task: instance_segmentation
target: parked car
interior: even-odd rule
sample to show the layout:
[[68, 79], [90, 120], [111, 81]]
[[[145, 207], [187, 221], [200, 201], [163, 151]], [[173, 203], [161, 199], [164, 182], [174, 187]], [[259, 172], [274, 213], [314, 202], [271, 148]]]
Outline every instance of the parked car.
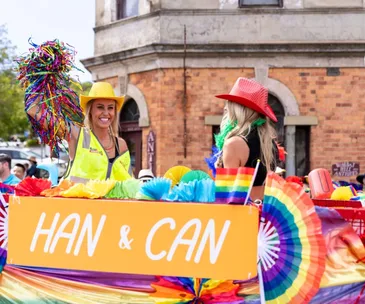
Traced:
[[6, 147], [1, 147], [0, 149], [0, 153], [4, 153], [9, 155], [12, 159], [12, 163], [11, 164], [12, 168], [18, 163], [25, 164], [26, 162], [29, 166], [30, 164], [31, 163], [27, 160], [32, 156], [36, 157], [38, 164], [45, 163], [52, 163], [57, 165], [58, 169], [58, 175], [60, 179], [65, 173], [67, 169], [67, 164], [68, 163], [63, 160], [59, 159], [44, 158], [43, 159], [40, 157], [42, 156], [28, 148]]
[[19, 141], [5, 141], [1, 139], [0, 140], [0, 147], [17, 147], [21, 148], [24, 147], [24, 143], [18, 140]]

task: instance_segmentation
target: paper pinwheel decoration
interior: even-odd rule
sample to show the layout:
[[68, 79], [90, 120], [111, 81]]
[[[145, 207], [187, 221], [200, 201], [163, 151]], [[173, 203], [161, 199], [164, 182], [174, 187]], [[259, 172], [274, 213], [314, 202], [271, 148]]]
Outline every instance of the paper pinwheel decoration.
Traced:
[[266, 182], [261, 221], [259, 232], [259, 267], [258, 271], [259, 275], [261, 302], [270, 303], [308, 303], [319, 289], [322, 276], [325, 269], [326, 246], [322, 234], [321, 223], [312, 201], [301, 186], [287, 182], [271, 171], [268, 175]]

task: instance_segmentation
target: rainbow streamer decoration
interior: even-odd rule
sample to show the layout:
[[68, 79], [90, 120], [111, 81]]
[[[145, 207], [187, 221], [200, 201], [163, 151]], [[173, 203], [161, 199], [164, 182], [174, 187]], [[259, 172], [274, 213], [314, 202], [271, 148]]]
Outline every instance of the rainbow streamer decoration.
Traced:
[[69, 136], [72, 125], [83, 126], [84, 115], [80, 107], [78, 94], [71, 87], [72, 84], [82, 87], [69, 76], [72, 69], [76, 68], [74, 64], [75, 56], [76, 52], [73, 48], [58, 40], [48, 41], [40, 45], [35, 44], [29, 40], [32, 47], [27, 55], [16, 59], [17, 65], [17, 77], [22, 88], [25, 89], [25, 111], [28, 112], [31, 108], [35, 107], [36, 111], [36, 119], [28, 115], [29, 120], [35, 133], [41, 138], [42, 142], [49, 145], [51, 149], [58, 157], [62, 140]]
[[[43, 273], [40, 268], [36, 271], [6, 265], [0, 277], [0, 303], [39, 303], [43, 304], [52, 303], [64, 303], [83, 304], [106, 303], [117, 304], [124, 303], [147, 304], [154, 304], [153, 300], [149, 299], [149, 295], [152, 290], [149, 284], [153, 282], [154, 277], [146, 278], [139, 276], [101, 273], [79, 272], [79, 275], [72, 271], [64, 272], [64, 277], [53, 275], [51, 269], [46, 269]], [[60, 270], [53, 270], [54, 274]]]
[[215, 195], [217, 203], [221, 203], [230, 204], [234, 203], [239, 204], [243, 204], [247, 202], [246, 198], [249, 194], [250, 187], [253, 182], [255, 172], [255, 168], [242, 167], [238, 168], [216, 168], [216, 177], [215, 181], [216, 185], [216, 191]]
[[302, 187], [294, 183], [289, 183], [274, 173], [270, 172], [267, 177], [263, 205], [261, 222], [259, 232], [259, 274], [261, 300], [269, 304], [278, 303], [308, 303], [315, 296], [319, 289], [321, 280], [325, 270], [326, 247], [322, 232], [321, 222], [317, 214], [313, 203]]
[[168, 304], [189, 303], [193, 304], [208, 303], [218, 303], [222, 304], [227, 303], [235, 304], [242, 303], [243, 299], [237, 296], [237, 293], [239, 288], [239, 284], [235, 284], [233, 281], [225, 280], [202, 279], [196, 278], [173, 277], [159, 277], [158, 282], [152, 284], [156, 291], [150, 295], [156, 304]]

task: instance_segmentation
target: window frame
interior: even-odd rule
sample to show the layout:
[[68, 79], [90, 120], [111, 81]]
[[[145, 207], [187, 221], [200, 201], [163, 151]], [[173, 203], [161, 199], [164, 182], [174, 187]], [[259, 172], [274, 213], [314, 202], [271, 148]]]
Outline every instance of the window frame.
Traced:
[[[137, 122], [138, 124], [140, 117], [140, 113], [139, 108], [137, 103], [133, 98], [129, 98], [129, 99], [125, 101], [119, 115], [120, 115], [119, 119], [121, 124], [126, 123], [130, 123]], [[132, 115], [136, 117], [132, 120], [127, 120], [125, 119], [128, 114], [128, 113], [125, 112], [129, 110], [136, 110]]]
[[125, 18], [125, 5], [124, 0], [116, 0], [116, 14], [117, 20], [120, 20]]
[[[119, 20], [125, 19], [128, 18], [136, 17], [139, 15], [138, 8], [137, 9], [137, 13], [136, 15], [132, 15], [128, 16], [127, 13], [127, 1], [129, 0], [116, 0], [116, 19]], [[136, 0], [137, 2], [138, 4], [138, 0]]]
[[[278, 7], [282, 8], [283, 6], [283, 0], [277, 0], [278, 3], [276, 4], [264, 4], [266, 3], [258, 4], [250, 4], [244, 3], [248, 0], [239, 0], [239, 4], [238, 2], [239, 8], [262, 7], [266, 6], [273, 7]], [[260, 0], [264, 2], [266, 0]]]

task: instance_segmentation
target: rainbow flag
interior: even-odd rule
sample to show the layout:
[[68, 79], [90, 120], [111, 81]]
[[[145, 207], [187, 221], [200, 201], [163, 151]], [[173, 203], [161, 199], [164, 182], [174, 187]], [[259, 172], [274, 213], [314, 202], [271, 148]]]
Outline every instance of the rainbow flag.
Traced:
[[216, 191], [215, 195], [217, 203], [224, 203], [228, 204], [235, 203], [240, 204], [245, 202], [248, 194], [249, 189], [253, 179], [255, 168], [241, 167], [237, 168], [217, 168], [216, 173], [216, 177], [215, 181], [216, 187]]
[[15, 193], [14, 192], [15, 187], [13, 186], [8, 185], [1, 182], [0, 183], [0, 193], [11, 194]]

